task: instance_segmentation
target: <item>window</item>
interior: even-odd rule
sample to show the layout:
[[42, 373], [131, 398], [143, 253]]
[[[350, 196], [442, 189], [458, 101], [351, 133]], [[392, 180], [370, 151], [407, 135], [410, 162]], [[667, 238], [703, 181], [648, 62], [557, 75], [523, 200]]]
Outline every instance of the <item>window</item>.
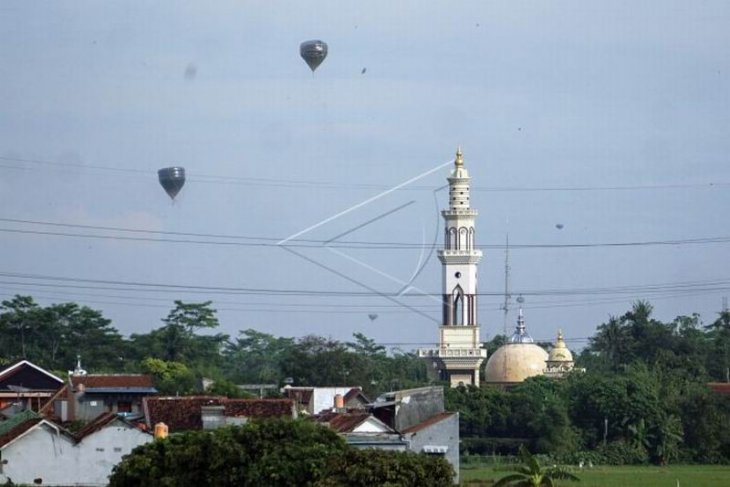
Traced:
[[453, 303], [453, 316], [452, 325], [464, 325], [464, 306], [463, 293], [460, 287], [458, 285], [454, 292]]

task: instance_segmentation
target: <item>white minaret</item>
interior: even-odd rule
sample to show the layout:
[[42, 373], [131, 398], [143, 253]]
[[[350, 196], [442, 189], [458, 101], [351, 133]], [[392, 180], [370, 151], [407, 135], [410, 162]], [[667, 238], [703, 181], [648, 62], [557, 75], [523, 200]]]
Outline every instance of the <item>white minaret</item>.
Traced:
[[445, 224], [444, 248], [437, 253], [442, 264], [443, 300], [443, 315], [438, 349], [419, 350], [419, 356], [430, 360], [433, 370], [438, 373], [439, 379], [449, 381], [452, 387], [462, 384], [480, 386], [479, 368], [486, 356], [486, 350], [481, 349], [480, 332], [477, 316], [477, 267], [483, 253], [475, 247], [475, 219], [478, 213], [475, 209], [470, 208], [469, 184], [470, 178], [464, 165], [461, 150], [457, 149], [453, 170], [449, 178], [449, 208], [441, 211]]

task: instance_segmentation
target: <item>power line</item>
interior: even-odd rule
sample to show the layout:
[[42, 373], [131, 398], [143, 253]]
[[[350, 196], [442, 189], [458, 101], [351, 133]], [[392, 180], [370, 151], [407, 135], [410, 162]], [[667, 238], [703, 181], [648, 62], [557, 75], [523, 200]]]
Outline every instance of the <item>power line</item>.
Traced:
[[[91, 289], [100, 289], [120, 291], [171, 292], [190, 292], [220, 294], [229, 293], [274, 296], [286, 295], [299, 296], [355, 297], [390, 297], [417, 298], [425, 296], [441, 296], [443, 293], [408, 293], [364, 291], [350, 291], [299, 289], [287, 289], [244, 287], [184, 285], [167, 283], [156, 283], [140, 281], [126, 281], [110, 279], [91, 279], [76, 277], [42, 275], [0, 271], [0, 277], [17, 279], [21, 281], [2, 282], [6, 284], [42, 286], [72, 287], [82, 284]], [[650, 295], [671, 292], [677, 293], [726, 291], [730, 289], [730, 279], [710, 279], [708, 280], [607, 287], [524, 290], [514, 291], [525, 296], [570, 296], [593, 295]], [[479, 296], [499, 297], [503, 295], [502, 291], [480, 292]], [[108, 286], [103, 289], [99, 285]]]
[[[233, 235], [227, 234], [179, 232], [94, 225], [73, 224], [67, 223], [9, 218], [0, 218], [0, 222], [53, 227], [72, 228], [124, 233], [138, 233], [144, 235], [165, 235], [192, 238], [159, 238], [139, 236], [114, 235], [43, 230], [33, 230], [18, 228], [0, 228], [0, 232], [31, 235], [128, 241], [156, 242], [182, 244], [257, 247], [283, 247], [278, 243], [281, 239], [274, 237]], [[509, 244], [509, 249], [567, 249], [662, 246], [720, 244], [730, 242], [730, 236], [702, 237], [701, 238], [619, 242], [551, 244], [542, 243], [534, 244]], [[403, 242], [371, 241], [340, 241], [309, 239], [293, 239], [285, 246], [303, 248], [320, 248], [325, 247], [376, 250], [412, 250], [440, 248], [440, 244], [422, 244]], [[503, 250], [507, 248], [507, 244], [485, 244], [476, 247], [483, 250]], [[229, 239], [229, 241], [211, 239]]]
[[[380, 190], [389, 188], [389, 185], [315, 180], [250, 177], [241, 177], [221, 175], [193, 174], [188, 181], [206, 184], [222, 184], [314, 188], [329, 188], [333, 189], [354, 188]], [[712, 181], [701, 183], [680, 183], [600, 186], [516, 187], [492, 187], [476, 186], [472, 187], [472, 191], [481, 192], [559, 192], [622, 191], [646, 190], [683, 189], [712, 189], [730, 186], [730, 182], [724, 181]], [[55, 167], [61, 170], [65, 168], [87, 169], [148, 176], [154, 176], [156, 172], [151, 170], [118, 167], [103, 165], [53, 161], [31, 158], [24, 158], [1, 156], [0, 160], [11, 162], [17, 162]], [[412, 185], [400, 189], [404, 190], [431, 191], [435, 190], [437, 186]], [[0, 165], [2, 167], [13, 169], [27, 169], [19, 166]]]

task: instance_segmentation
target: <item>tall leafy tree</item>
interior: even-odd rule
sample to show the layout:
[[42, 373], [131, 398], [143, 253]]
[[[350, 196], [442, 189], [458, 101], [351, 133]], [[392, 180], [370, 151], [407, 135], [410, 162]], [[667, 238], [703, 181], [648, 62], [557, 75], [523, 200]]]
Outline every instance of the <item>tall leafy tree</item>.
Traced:
[[38, 335], [38, 328], [41, 309], [31, 296], [26, 296], [16, 295], [10, 300], [3, 300], [0, 309], [4, 311], [0, 315], [0, 327], [2, 327], [5, 345], [6, 350], [10, 351], [14, 348], [16, 351], [14, 355], [19, 358], [29, 358], [29, 353], [33, 343], [34, 335]]

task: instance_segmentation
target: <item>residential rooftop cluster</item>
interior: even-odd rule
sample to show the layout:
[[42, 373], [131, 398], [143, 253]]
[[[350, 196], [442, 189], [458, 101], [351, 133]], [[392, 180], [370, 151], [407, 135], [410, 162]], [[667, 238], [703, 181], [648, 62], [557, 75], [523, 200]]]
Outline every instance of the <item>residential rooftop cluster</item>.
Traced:
[[386, 393], [372, 401], [364, 395], [360, 387], [285, 387], [280, 390], [281, 398], [240, 399], [217, 395], [165, 396], [159, 395], [151, 376], [138, 374], [89, 374], [78, 366], [65, 380], [27, 360], [23, 360], [0, 371], [0, 483], [11, 481], [16, 484], [105, 486], [114, 466], [136, 447], [155, 440], [155, 432], [164, 431], [164, 435], [243, 424], [252, 419], [281, 418], [307, 418], [337, 431], [351, 446], [444, 455], [458, 473], [459, 457], [459, 414], [445, 411], [443, 387], [435, 386]]

